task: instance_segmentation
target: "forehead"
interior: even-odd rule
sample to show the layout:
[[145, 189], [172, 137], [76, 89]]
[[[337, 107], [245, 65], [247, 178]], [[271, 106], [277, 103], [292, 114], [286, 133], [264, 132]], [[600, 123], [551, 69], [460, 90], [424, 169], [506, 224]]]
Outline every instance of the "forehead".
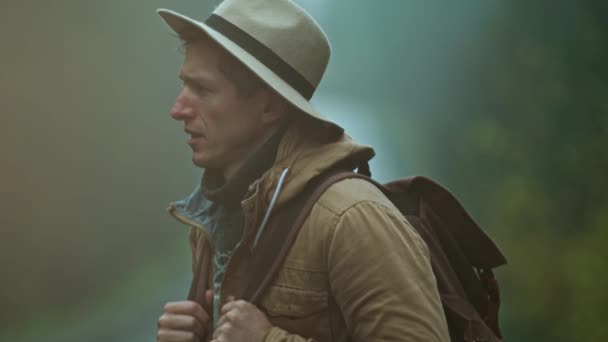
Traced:
[[208, 39], [198, 39], [187, 43], [185, 47], [185, 56], [184, 61], [180, 69], [180, 73], [191, 76], [196, 76], [200, 74], [208, 74], [211, 76], [219, 76], [220, 72], [220, 65], [222, 58], [226, 58], [225, 53], [219, 45], [207, 38]]

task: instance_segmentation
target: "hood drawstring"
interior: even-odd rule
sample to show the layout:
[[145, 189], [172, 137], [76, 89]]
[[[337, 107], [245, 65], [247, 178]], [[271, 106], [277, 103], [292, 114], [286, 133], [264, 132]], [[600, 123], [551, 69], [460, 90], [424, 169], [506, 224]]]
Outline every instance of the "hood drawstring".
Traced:
[[283, 185], [284, 181], [289, 169], [288, 168], [284, 168], [278, 181], [277, 186], [274, 193], [272, 197], [268, 208], [261, 223], [256, 235], [253, 245], [252, 250], [255, 248], [268, 221], [272, 210], [278, 197], [280, 191]]

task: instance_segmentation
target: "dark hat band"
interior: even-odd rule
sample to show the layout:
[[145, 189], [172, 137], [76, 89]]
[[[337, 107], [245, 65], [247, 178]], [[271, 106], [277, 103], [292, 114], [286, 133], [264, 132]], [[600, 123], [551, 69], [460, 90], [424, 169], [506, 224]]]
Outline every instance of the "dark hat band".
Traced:
[[235, 25], [218, 15], [212, 14], [205, 22], [207, 25], [231, 40], [257, 59], [295, 89], [305, 98], [309, 100], [315, 91], [315, 87], [309, 82], [295, 69], [265, 45]]

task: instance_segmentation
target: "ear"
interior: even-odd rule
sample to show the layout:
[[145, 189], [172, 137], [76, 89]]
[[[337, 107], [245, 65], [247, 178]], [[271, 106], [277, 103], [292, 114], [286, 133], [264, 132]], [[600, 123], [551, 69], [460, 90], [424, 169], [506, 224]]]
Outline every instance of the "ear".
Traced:
[[262, 115], [261, 119], [263, 124], [269, 125], [273, 125], [279, 122], [285, 116], [286, 116], [289, 109], [289, 105], [287, 101], [282, 97], [273, 91], [269, 91], [268, 94], [267, 99]]

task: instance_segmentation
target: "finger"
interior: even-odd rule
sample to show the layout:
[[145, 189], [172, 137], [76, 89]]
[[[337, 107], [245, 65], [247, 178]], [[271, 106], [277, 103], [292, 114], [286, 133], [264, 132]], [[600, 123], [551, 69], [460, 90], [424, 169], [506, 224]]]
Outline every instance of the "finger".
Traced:
[[193, 297], [189, 297], [186, 299], [193, 301], [194, 301], [203, 305], [205, 304], [206, 292], [205, 290], [201, 289], [196, 289], [196, 290]]
[[213, 307], [213, 290], [209, 289], [206, 291], [205, 292], [205, 301], [206, 309], [209, 309]]
[[208, 323], [209, 319], [209, 314], [202, 308], [200, 304], [192, 301], [182, 301], [178, 302], [170, 302], [164, 305], [164, 313], [169, 313], [185, 315], [189, 315], [194, 317], [199, 320], [202, 325], [204, 326]]
[[225, 334], [231, 329], [232, 329], [232, 326], [230, 322], [227, 322], [217, 328], [216, 329], [213, 334], [212, 339], [222, 340], [225, 338]]
[[232, 310], [227, 312], [227, 313], [222, 315], [217, 325], [218, 328], [227, 322], [233, 322], [236, 320], [238, 313], [238, 308], [237, 310], [236, 308]]
[[179, 331], [163, 329], [159, 329], [157, 333], [157, 342], [196, 342], [200, 340], [200, 337], [196, 336], [195, 334], [191, 332]]
[[158, 320], [158, 325], [159, 329], [179, 330], [182, 331], [193, 332], [199, 336], [204, 336], [205, 328], [195, 317], [187, 315], [181, 315], [168, 313], [164, 313]]
[[231, 300], [233, 301], [228, 301], [227, 303], [223, 305], [221, 309], [221, 313], [224, 314], [229, 311], [235, 309], [233, 308], [241, 307], [249, 303], [243, 300]]
[[[224, 314], [231, 310], [232, 310], [238, 306], [238, 302], [233, 299], [231, 301], [229, 296], [228, 298], [228, 301], [223, 305], [221, 309], [221, 313]], [[234, 298], [233, 296], [232, 298]]]

